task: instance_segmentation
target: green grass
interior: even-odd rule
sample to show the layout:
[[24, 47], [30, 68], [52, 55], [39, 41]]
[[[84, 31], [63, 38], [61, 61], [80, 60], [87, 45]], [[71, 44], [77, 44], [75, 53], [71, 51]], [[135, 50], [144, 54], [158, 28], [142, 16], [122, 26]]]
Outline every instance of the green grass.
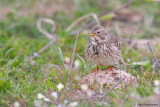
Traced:
[[[37, 52], [45, 45], [50, 41], [42, 34], [38, 31], [36, 27], [36, 23], [37, 19], [42, 16], [36, 13], [32, 16], [17, 16], [16, 12], [10, 12], [7, 16], [5, 20], [0, 21], [0, 106], [3, 107], [9, 106], [9, 104], [13, 104], [15, 101], [19, 101], [28, 107], [32, 107], [34, 104], [34, 102], [37, 98], [37, 93], [41, 93], [45, 95], [50, 89], [57, 90], [56, 85], [60, 83], [66, 84], [68, 73], [69, 71], [65, 69], [63, 63], [61, 55], [59, 49], [61, 49], [63, 57], [67, 57], [71, 58], [73, 48], [76, 36], [75, 35], [71, 36], [65, 30], [67, 26], [71, 23], [77, 18], [88, 13], [93, 12], [98, 14], [101, 12], [113, 10], [115, 6], [112, 5], [115, 3], [120, 3], [116, 1], [104, 3], [102, 7], [100, 7], [101, 3], [95, 0], [87, 0], [87, 2], [83, 1], [79, 3], [75, 10], [65, 14], [62, 10], [55, 13], [49, 17], [55, 20], [57, 29], [56, 32], [58, 36], [58, 41], [52, 45], [44, 52], [40, 56], [35, 58], [35, 64], [33, 65], [29, 58], [33, 53]], [[154, 69], [151, 67], [151, 63], [144, 66], [136, 65], [131, 66], [129, 73], [135, 76], [139, 76], [140, 78], [137, 88], [129, 87], [124, 90], [115, 90], [108, 95], [110, 99], [114, 98], [124, 100], [124, 106], [132, 106], [137, 100], [131, 97], [130, 94], [132, 92], [136, 93], [142, 98], [149, 96], [154, 95], [154, 87], [150, 84], [150, 80], [159, 80], [160, 76], [152, 73]], [[160, 8], [159, 4], [152, 3], [148, 2], [141, 2], [139, 3], [135, 3], [129, 7], [136, 11], [142, 11], [145, 15], [145, 17], [153, 17], [153, 24], [150, 26], [141, 25], [140, 29], [143, 30], [144, 28], [144, 35], [133, 35], [133, 38], [153, 38], [160, 34], [159, 32], [160, 24], [160, 18], [157, 12]], [[87, 68], [83, 68], [83, 64], [81, 61], [81, 69], [77, 71], [76, 70], [71, 73], [71, 83], [77, 84], [74, 80], [76, 75], [81, 77], [86, 74], [90, 72], [89, 62], [85, 59], [84, 54], [85, 45], [89, 39], [85, 34], [80, 33], [77, 45], [76, 53], [77, 53], [84, 59], [87, 64]], [[131, 63], [144, 61], [141, 59], [149, 60], [153, 59], [152, 54], [147, 51], [145, 55], [141, 54], [141, 51], [146, 51], [144, 50], [139, 51], [133, 48], [129, 49], [128, 53], [125, 53], [125, 49], [129, 46], [125, 45], [122, 50], [123, 56], [125, 60], [130, 59]], [[60, 65], [62, 68], [61, 72], [53, 67], [47, 67], [52, 64]], [[160, 47], [159, 43], [154, 49], [156, 54], [158, 58], [160, 57], [159, 53]], [[113, 100], [108, 104], [111, 106], [118, 106], [119, 104]], [[85, 102], [84, 106], [90, 106], [90, 102]], [[60, 100], [64, 100], [67, 93], [65, 93]], [[79, 100], [77, 101], [81, 104], [85, 101]], [[50, 29], [50, 26], [45, 26], [45, 29]], [[104, 106], [100, 104], [95, 105], [98, 107]], [[4, 0], [1, 1], [7, 6]], [[74, 88], [76, 87], [71, 85], [70, 88]], [[123, 4], [127, 0], [122, 0]], [[154, 9], [147, 10], [145, 9], [152, 8]], [[77, 56], [74, 58], [80, 60]], [[152, 31], [153, 28], [156, 32], [156, 33]], [[158, 70], [154, 71], [158, 74]], [[126, 100], [125, 96], [129, 96]], [[114, 94], [115, 91], [118, 94]]]

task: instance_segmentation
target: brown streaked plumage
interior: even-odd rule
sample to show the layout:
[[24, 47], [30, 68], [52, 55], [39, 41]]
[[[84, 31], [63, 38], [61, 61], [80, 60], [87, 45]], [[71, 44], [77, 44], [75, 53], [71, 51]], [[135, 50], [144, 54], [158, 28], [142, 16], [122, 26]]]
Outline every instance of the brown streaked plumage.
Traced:
[[98, 66], [110, 66], [117, 65], [120, 60], [121, 62], [122, 58], [121, 53], [122, 41], [117, 37], [111, 34], [109, 34], [105, 28], [101, 26], [97, 25], [95, 26], [94, 26], [89, 35], [90, 37], [90, 41], [87, 43], [85, 53], [86, 58], [92, 63], [97, 65]]

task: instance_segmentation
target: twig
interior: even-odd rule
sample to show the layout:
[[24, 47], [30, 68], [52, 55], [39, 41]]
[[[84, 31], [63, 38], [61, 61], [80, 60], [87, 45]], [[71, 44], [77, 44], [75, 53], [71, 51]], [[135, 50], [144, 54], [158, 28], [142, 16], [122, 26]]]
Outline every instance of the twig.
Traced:
[[111, 88], [104, 94], [102, 95], [101, 99], [102, 99], [108, 94], [118, 85], [127, 77], [125, 77], [121, 79]]
[[[29, 58], [32, 60], [36, 57], [40, 55], [38, 54], [40, 54], [53, 44], [57, 39], [57, 35], [55, 34], [54, 33], [56, 29], [55, 24], [56, 23], [52, 20], [47, 18], [40, 18], [37, 22], [37, 28], [39, 31], [40, 32], [46, 36], [50, 39], [52, 40], [48, 43], [48, 44], [43, 47], [37, 52], [35, 52], [35, 54]], [[52, 34], [48, 32], [42, 28], [42, 22], [48, 23], [52, 25], [52, 30], [50, 31], [54, 34]]]
[[62, 48], [58, 48], [60, 55], [61, 60], [66, 71], [66, 67], [64, 61], [63, 55], [61, 49]]
[[[100, 21], [104, 20], [103, 19], [102, 17], [106, 16], [106, 15], [115, 13], [124, 8], [128, 6], [134, 2], [135, 1], [137, 0], [129, 0], [128, 2], [119, 7], [114, 10], [111, 11], [106, 14], [101, 15], [100, 17]], [[97, 23], [95, 21], [91, 21], [91, 22], [84, 26], [76, 30], [71, 32], [70, 34], [72, 35], [76, 35], [75, 34], [80, 32], [84, 30], [85, 29], [89, 28], [89, 27], [94, 25], [95, 24]]]
[[51, 46], [49, 45], [51, 45], [56, 41], [52, 40], [50, 42], [39, 50], [38, 54], [40, 54], [44, 51], [49, 47]]
[[96, 23], [100, 25], [100, 22], [96, 14], [94, 13], [90, 13], [88, 14], [87, 14], [81, 17], [76, 20], [70, 25], [67, 27], [66, 31], [68, 32], [76, 25], [81, 21], [91, 16], [94, 18]]
[[[147, 44], [152, 54], [152, 56], [153, 56], [156, 63], [158, 67], [160, 67], [156, 56], [154, 52], [152, 47], [148, 41]], [[152, 78], [151, 76], [150, 82], [150, 84], [154, 76], [155, 73], [155, 69], [153, 72]]]
[[79, 59], [83, 62], [84, 66], [84, 68], [86, 68], [86, 64], [84, 59], [78, 54], [76, 54]]
[[159, 67], [160, 67], [159, 63], [155, 54], [152, 47], [148, 41], [147, 43], [149, 48], [153, 56], [155, 61], [158, 66]]
[[[129, 0], [129, 1], [117, 8], [113, 10], [106, 14], [104, 15], [115, 13], [124, 8], [128, 6], [134, 2], [136, 0]], [[101, 16], [102, 17], [105, 15]]]
[[48, 44], [43, 47], [36, 53], [32, 56], [31, 55], [31, 59], [33, 59], [43, 52], [44, 51], [54, 43], [56, 41], [51, 40]]
[[65, 88], [63, 92], [64, 92], [68, 89], [69, 85], [70, 75], [71, 74], [74, 61], [76, 48], [77, 43], [79, 35], [79, 32], [76, 37], [76, 38], [73, 50], [72, 55], [70, 66], [70, 69], [68, 75], [66, 84]]
[[43, 34], [49, 38], [55, 40], [53, 41], [57, 40], [57, 36], [54, 34], [52, 34], [48, 32], [44, 29], [42, 27], [42, 22], [48, 23], [52, 25], [52, 30], [50, 31], [54, 32], [56, 30], [55, 23], [53, 20], [46, 18], [40, 18], [39, 20], [38, 18], [37, 25], [37, 29]]
[[86, 29], [94, 25], [95, 24], [97, 23], [94, 21], [93, 21], [89, 23], [88, 24], [82, 27], [77, 29], [78, 30], [71, 31], [70, 34], [71, 36], [76, 34], [77, 33], [78, 33], [84, 30], [85, 29]]
[[70, 67], [70, 73], [72, 71], [73, 63], [74, 63], [75, 53], [77, 43], [79, 35], [80, 34], [77, 34], [74, 46], [72, 54], [71, 62]]

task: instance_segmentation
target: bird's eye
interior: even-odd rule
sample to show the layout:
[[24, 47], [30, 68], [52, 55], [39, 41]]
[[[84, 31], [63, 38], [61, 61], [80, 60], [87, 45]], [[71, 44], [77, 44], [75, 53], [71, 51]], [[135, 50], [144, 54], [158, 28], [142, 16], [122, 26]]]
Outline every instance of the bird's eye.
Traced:
[[99, 34], [100, 34], [100, 31], [96, 32]]

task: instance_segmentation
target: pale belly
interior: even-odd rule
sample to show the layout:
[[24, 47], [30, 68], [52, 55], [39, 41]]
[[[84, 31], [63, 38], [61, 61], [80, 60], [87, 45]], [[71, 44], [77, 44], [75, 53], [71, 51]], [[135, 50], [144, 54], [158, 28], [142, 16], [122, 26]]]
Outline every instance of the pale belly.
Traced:
[[116, 58], [109, 56], [106, 57], [103, 53], [102, 55], [95, 55], [92, 57], [88, 58], [88, 59], [90, 62], [99, 66], [108, 66], [117, 64], [119, 59], [118, 59], [115, 57]]
[[108, 66], [118, 64], [119, 61], [121, 57], [121, 51], [118, 50], [111, 46], [101, 45], [99, 45], [93, 48], [93, 45], [89, 44], [88, 43], [85, 53], [86, 58], [90, 61], [88, 62], [90, 62], [99, 66]]

